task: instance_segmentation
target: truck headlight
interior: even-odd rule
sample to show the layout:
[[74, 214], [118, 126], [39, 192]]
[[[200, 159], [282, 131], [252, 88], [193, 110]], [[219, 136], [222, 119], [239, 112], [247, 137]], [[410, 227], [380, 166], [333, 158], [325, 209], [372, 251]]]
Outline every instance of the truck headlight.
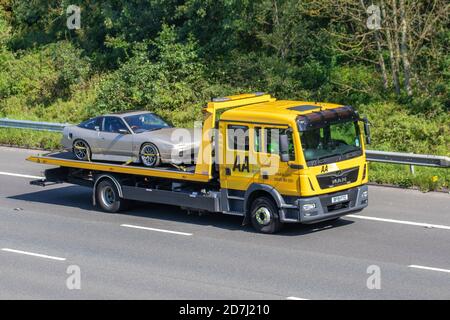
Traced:
[[304, 205], [302, 207], [304, 211], [308, 211], [312, 210], [316, 208], [316, 204], [314, 203], [310, 203], [306, 204], [302, 204]]
[[368, 191], [366, 190], [367, 191], [363, 191], [361, 195], [361, 197], [363, 200], [368, 198]]

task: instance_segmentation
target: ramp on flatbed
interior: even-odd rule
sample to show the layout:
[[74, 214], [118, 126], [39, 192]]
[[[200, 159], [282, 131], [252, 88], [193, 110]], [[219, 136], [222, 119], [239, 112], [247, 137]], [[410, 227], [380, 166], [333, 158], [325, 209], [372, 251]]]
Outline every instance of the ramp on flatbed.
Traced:
[[82, 161], [73, 159], [73, 156], [71, 152], [57, 152], [43, 155], [31, 156], [26, 159], [28, 161], [44, 164], [57, 166], [105, 172], [146, 176], [196, 182], [207, 182], [210, 180], [208, 175], [196, 174], [195, 171], [195, 166], [186, 167], [186, 171], [177, 168], [172, 166], [164, 166], [153, 168], [148, 168], [141, 166], [138, 164], [126, 164], [97, 161]]

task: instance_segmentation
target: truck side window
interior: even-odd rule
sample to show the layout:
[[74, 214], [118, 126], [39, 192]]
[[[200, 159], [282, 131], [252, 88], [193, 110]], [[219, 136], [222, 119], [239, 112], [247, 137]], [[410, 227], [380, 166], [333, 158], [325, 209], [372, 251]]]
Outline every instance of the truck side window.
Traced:
[[254, 130], [254, 148], [255, 152], [262, 152], [262, 144], [263, 146], [261, 132], [261, 127], [255, 127]]
[[295, 154], [294, 143], [293, 139], [292, 130], [287, 129], [273, 128], [265, 128], [264, 130], [265, 144], [264, 142], [266, 152], [272, 154], [280, 154], [279, 143], [279, 138], [281, 134], [287, 134], [289, 143], [289, 155], [290, 161], [295, 161]]
[[266, 128], [264, 129], [265, 145], [265, 149], [266, 153], [273, 154], [279, 154], [279, 141], [280, 129], [276, 128]]
[[295, 161], [295, 149], [294, 145], [293, 134], [291, 129], [284, 129], [283, 128], [282, 133], [286, 133], [288, 137], [289, 147], [289, 160], [291, 161]]
[[234, 150], [243, 150], [248, 151], [249, 149], [249, 130], [248, 126], [232, 125], [228, 125], [227, 128], [228, 144], [228, 148]]

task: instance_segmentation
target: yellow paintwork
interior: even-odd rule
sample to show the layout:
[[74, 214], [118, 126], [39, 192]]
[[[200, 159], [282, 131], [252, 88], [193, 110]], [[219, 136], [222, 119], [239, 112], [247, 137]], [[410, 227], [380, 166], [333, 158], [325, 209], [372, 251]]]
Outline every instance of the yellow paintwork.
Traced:
[[144, 176], [166, 178], [170, 179], [191, 181], [198, 182], [208, 182], [209, 180], [208, 175], [199, 175], [191, 173], [173, 171], [155, 168], [136, 167], [124, 165], [95, 162], [62, 159], [49, 155], [47, 156], [29, 156], [26, 160], [38, 163], [43, 164], [67, 167], [84, 169], [96, 171], [100, 171], [116, 173], [139, 175]]
[[[199, 182], [209, 182], [212, 178], [212, 140], [214, 129], [218, 129], [219, 137], [227, 137], [227, 125], [244, 125], [249, 127], [249, 151], [230, 150], [224, 139], [215, 138], [218, 144], [218, 155], [221, 187], [225, 188], [245, 191], [253, 183], [260, 183], [272, 186], [282, 195], [303, 196], [312, 196], [339, 191], [364, 184], [368, 182], [367, 164], [365, 178], [363, 179], [363, 169], [366, 163], [364, 138], [360, 129], [363, 156], [327, 165], [327, 173], [359, 166], [359, 176], [356, 182], [332, 188], [320, 189], [316, 176], [324, 172], [322, 166], [307, 167], [303, 154], [296, 122], [296, 116], [313, 112], [318, 110], [312, 110], [301, 112], [287, 109], [294, 106], [309, 105], [317, 105], [321, 110], [337, 108], [343, 106], [337, 104], [300, 101], [277, 100], [267, 94], [245, 94], [226, 97], [218, 101], [209, 102], [203, 110], [204, 114], [203, 133], [196, 166], [194, 173], [179, 172], [155, 168], [144, 168], [103, 163], [60, 159], [49, 156], [31, 156], [27, 160], [44, 164], [118, 173], [122, 173]], [[295, 160], [288, 163], [279, 161], [279, 155], [274, 155], [269, 159], [269, 155], [254, 150], [255, 141], [254, 136], [254, 127], [265, 128], [291, 128], [293, 133], [293, 139], [295, 151]], [[253, 163], [249, 163], [249, 170], [233, 170], [237, 156], [241, 159], [247, 158], [256, 159]], [[267, 175], [277, 160], [280, 166], [277, 171]], [[304, 167], [302, 169], [292, 168], [291, 164]], [[232, 171], [231, 175], [226, 175], [227, 168]]]
[[[273, 186], [281, 195], [301, 196], [305, 197], [335, 192], [368, 183], [367, 171], [364, 179], [362, 179], [364, 166], [366, 162], [364, 140], [361, 133], [363, 156], [333, 164], [327, 164], [330, 172], [356, 167], [360, 167], [358, 180], [353, 183], [332, 188], [321, 189], [316, 178], [321, 172], [323, 166], [307, 167], [303, 154], [300, 141], [300, 135], [297, 129], [296, 119], [298, 115], [307, 114], [319, 110], [333, 109], [343, 106], [338, 104], [301, 101], [277, 100], [269, 97], [263, 102], [249, 104], [228, 110], [222, 113], [220, 117], [220, 132], [222, 137], [226, 137], [226, 125], [244, 125], [249, 127], [249, 151], [242, 151], [230, 150], [225, 142], [219, 145], [221, 163], [224, 163], [220, 167], [221, 187], [245, 191], [253, 183], [259, 183]], [[288, 163], [279, 161], [279, 169], [275, 173], [266, 175], [264, 180], [263, 173], [271, 170], [271, 165], [265, 165], [260, 161], [260, 157], [265, 155], [254, 150], [254, 127], [267, 128], [283, 128], [290, 127], [293, 131], [293, 136], [295, 151], [295, 160]], [[249, 172], [237, 170], [233, 171], [234, 162], [230, 163], [229, 159], [236, 159], [237, 155], [241, 161], [245, 156], [256, 159], [256, 163], [250, 163]], [[320, 109], [300, 112], [288, 108], [303, 105], [315, 105]], [[288, 164], [301, 165], [304, 169], [294, 169]], [[233, 173], [227, 176], [224, 171], [228, 168]], [[279, 157], [273, 155], [272, 163], [276, 162]]]

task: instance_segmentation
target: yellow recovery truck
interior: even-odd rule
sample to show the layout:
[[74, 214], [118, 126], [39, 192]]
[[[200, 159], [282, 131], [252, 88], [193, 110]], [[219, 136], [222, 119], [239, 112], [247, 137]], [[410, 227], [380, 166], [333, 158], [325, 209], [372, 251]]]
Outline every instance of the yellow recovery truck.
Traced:
[[58, 166], [45, 170], [45, 179], [30, 182], [37, 185], [66, 182], [93, 187], [93, 203], [108, 212], [117, 212], [124, 209], [129, 202], [134, 200], [180, 206], [188, 211], [213, 212], [243, 216], [243, 225], [250, 221], [258, 232], [269, 233], [277, 232], [284, 223], [311, 223], [335, 219], [347, 214], [361, 210], [368, 205], [368, 168], [365, 155], [365, 144], [370, 142], [368, 119], [362, 119], [352, 107], [326, 103], [278, 100], [265, 93], [253, 93], [212, 99], [203, 110], [204, 116], [201, 143], [194, 166], [188, 167], [173, 166], [167, 167], [147, 168], [128, 162], [124, 164], [74, 160], [69, 152], [53, 153], [41, 156], [31, 156], [27, 160], [42, 164]]

